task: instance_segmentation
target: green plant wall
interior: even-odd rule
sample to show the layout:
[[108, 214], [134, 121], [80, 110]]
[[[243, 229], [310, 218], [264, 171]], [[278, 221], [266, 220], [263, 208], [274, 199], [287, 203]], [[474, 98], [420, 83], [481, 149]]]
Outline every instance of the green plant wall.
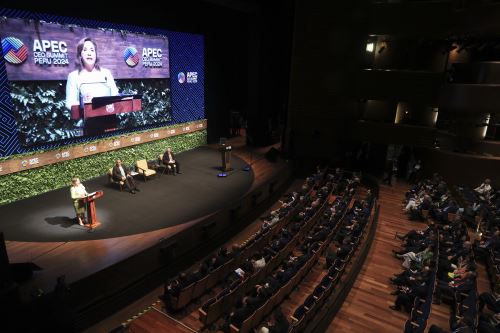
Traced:
[[5, 204], [40, 194], [59, 188], [69, 186], [72, 176], [78, 176], [81, 180], [86, 180], [105, 175], [109, 168], [113, 166], [116, 159], [121, 159], [125, 165], [133, 165], [137, 159], [146, 159], [150, 160], [155, 159], [166, 150], [166, 147], [170, 147], [177, 153], [195, 148], [206, 144], [207, 140], [207, 135], [206, 130], [184, 134], [135, 146], [66, 161], [3, 176], [0, 177], [0, 205]]
[[[15, 113], [16, 121], [19, 132], [19, 139], [23, 145], [29, 145], [78, 137], [82, 135], [82, 128], [83, 124], [79, 121], [71, 119], [71, 111], [65, 107], [65, 81], [18, 81], [11, 83], [11, 98]], [[142, 94], [142, 111], [119, 114], [118, 119], [117, 129], [136, 128], [149, 125], [170, 123], [172, 119], [169, 81], [165, 79], [146, 79], [142, 80], [117, 80], [116, 84], [121, 94]]]

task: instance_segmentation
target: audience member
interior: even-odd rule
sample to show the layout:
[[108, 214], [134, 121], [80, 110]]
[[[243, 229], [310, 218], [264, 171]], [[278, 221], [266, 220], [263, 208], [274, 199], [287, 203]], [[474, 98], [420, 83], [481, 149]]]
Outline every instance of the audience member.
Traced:
[[279, 307], [273, 312], [271, 320], [267, 323], [267, 327], [265, 326], [261, 328], [265, 331], [261, 331], [263, 332], [276, 333], [287, 333], [289, 329], [289, 325], [290, 326], [288, 321]]
[[492, 190], [491, 184], [491, 180], [487, 178], [484, 181], [481, 185], [475, 188], [474, 191], [484, 198], [488, 198]]

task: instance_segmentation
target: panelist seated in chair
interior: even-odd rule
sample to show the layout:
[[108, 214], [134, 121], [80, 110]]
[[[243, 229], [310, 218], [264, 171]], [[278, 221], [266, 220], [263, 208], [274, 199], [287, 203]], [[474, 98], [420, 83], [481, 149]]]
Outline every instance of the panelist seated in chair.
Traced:
[[167, 148], [167, 149], [163, 156], [163, 164], [167, 167], [171, 167], [174, 173], [174, 176], [177, 172], [177, 174], [181, 174], [180, 169], [179, 163], [175, 158], [175, 156], [171, 149], [172, 148]]
[[113, 167], [112, 174], [113, 179], [118, 182], [123, 181], [125, 186], [131, 194], [135, 194], [135, 193], [140, 191], [137, 187], [134, 179], [131, 174], [130, 170], [127, 167], [123, 166], [121, 160], [117, 160], [115, 166]]

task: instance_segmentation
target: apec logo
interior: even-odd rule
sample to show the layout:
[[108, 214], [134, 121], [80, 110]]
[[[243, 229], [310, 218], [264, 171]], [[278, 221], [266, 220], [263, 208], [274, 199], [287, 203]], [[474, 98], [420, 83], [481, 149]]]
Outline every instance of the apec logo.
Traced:
[[179, 72], [178, 75], [178, 80], [181, 84], [185, 82], [190, 83], [197, 83], [198, 81], [198, 73], [196, 72], [187, 72], [186, 74], [183, 72]]
[[179, 84], [180, 82], [181, 84], [185, 82], [186, 81], [186, 77], [184, 73], [185, 72], [179, 72], [177, 77], [178, 77]]
[[20, 64], [27, 60], [28, 54], [28, 49], [26, 45], [22, 41], [17, 38], [13, 37], [7, 37], [2, 40], [2, 47], [4, 58], [8, 63], [15, 64]]
[[196, 72], [187, 72], [187, 83], [197, 83], [198, 81], [198, 73]]
[[136, 49], [133, 47], [129, 47], [124, 50], [123, 57], [124, 60], [129, 67], [135, 67], [139, 62], [139, 55], [137, 49]]

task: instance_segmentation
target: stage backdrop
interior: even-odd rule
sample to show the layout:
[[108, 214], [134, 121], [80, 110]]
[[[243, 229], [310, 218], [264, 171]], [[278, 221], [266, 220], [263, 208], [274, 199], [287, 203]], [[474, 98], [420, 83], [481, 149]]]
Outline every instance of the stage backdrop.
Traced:
[[132, 79], [169, 78], [168, 40], [167, 36], [140, 35], [112, 30], [104, 30], [75, 26], [68, 26], [52, 23], [43, 23], [39, 21], [27, 21], [20, 19], [7, 19], [0, 23], [0, 34], [8, 79], [12, 81], [57, 80], [66, 80], [70, 72], [76, 69], [77, 57], [77, 43], [83, 38], [91, 38], [97, 47], [96, 52], [100, 62], [100, 66], [110, 70], [115, 79]]
[[[0, 90], [3, 102], [0, 106], [0, 133], [0, 157], [63, 147], [68, 144], [83, 143], [139, 130], [145, 130], [204, 119], [204, 46], [203, 36], [135, 26], [121, 25], [7, 9], [0, 9], [0, 36], [2, 43], [0, 65]], [[70, 110], [65, 105], [66, 82], [69, 73], [75, 69], [76, 46], [81, 37], [91, 37], [97, 43], [97, 53], [102, 68], [108, 69], [114, 78], [120, 94], [130, 95], [142, 94], [142, 111], [118, 114], [118, 125], [110, 132], [92, 136], [84, 136], [81, 120], [71, 118]]]
[[[0, 163], [0, 205], [68, 185], [69, 178], [77, 174], [84, 180], [103, 175], [114, 159], [121, 157], [131, 164], [137, 159], [155, 159], [168, 145], [178, 152], [206, 144], [206, 126], [204, 106], [204, 37], [200, 35], [75, 18], [0, 8], [0, 37], [2, 44], [0, 51]], [[120, 94], [142, 94], [142, 111], [119, 115], [119, 125], [116, 130], [97, 135], [83, 135], [76, 120], [72, 119], [65, 103], [65, 91], [68, 74], [75, 69], [76, 44], [82, 36], [89, 36], [96, 41], [101, 65], [112, 73]], [[116, 143], [126, 143], [123, 148]]]

